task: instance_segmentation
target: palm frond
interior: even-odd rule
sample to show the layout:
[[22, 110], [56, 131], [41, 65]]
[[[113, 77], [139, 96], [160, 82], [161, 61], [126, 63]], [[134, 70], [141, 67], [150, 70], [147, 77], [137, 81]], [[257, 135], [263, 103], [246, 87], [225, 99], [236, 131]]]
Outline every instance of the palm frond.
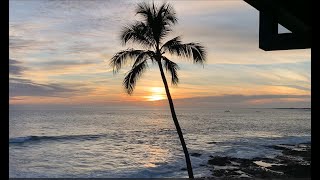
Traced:
[[137, 56], [133, 65], [133, 67], [134, 67], [140, 63], [145, 60], [146, 60], [150, 59], [153, 63], [155, 61], [154, 56], [155, 58], [155, 53], [153, 51], [147, 50], [149, 51], [145, 51], [141, 53]]
[[191, 43], [183, 44], [180, 39], [181, 39], [180, 36], [178, 36], [168, 41], [161, 47], [161, 51], [166, 52], [168, 52], [173, 55], [182, 56], [187, 58], [191, 58], [195, 64], [196, 63], [203, 64], [206, 60], [206, 53], [204, 47], [202, 46], [198, 43]]
[[177, 19], [175, 11], [173, 7], [173, 6], [168, 3], [165, 3], [161, 5], [158, 11], [157, 17], [161, 17], [163, 22], [164, 22], [164, 25], [169, 25], [173, 24], [172, 25], [177, 23]]
[[181, 37], [179, 36], [176, 37], [170, 40], [163, 44], [161, 48], [159, 49], [162, 50], [163, 52], [170, 51], [171, 47], [175, 46], [176, 45], [180, 45], [182, 44], [181, 39]]
[[155, 42], [153, 37], [152, 34], [152, 30], [143, 22], [136, 22], [135, 24], [128, 26], [124, 27], [122, 31], [121, 36], [122, 44], [125, 45], [130, 41], [134, 43], [137, 43], [148, 48], [154, 46]]
[[178, 73], [177, 75], [177, 70], [179, 70], [180, 69], [178, 65], [164, 56], [162, 56], [163, 61], [163, 65], [167, 72], [168, 72], [168, 70], [171, 75], [171, 81], [172, 85], [177, 85], [179, 82]]
[[154, 12], [151, 8], [151, 7], [148, 3], [144, 2], [140, 3], [138, 3], [136, 11], [136, 14], [138, 14], [142, 16], [142, 18], [143, 16], [146, 23], [147, 21], [147, 24], [153, 21], [155, 13]]
[[113, 68], [113, 72], [114, 74], [118, 72], [125, 63], [126, 65], [127, 60], [131, 58], [132, 59], [138, 56], [145, 51], [142, 50], [128, 49], [126, 50], [124, 50], [117, 53], [111, 58], [109, 65]]
[[190, 50], [192, 53], [193, 62], [196, 63], [203, 64], [206, 60], [206, 53], [205, 49], [201, 44], [197, 43], [187, 43], [189, 44], [185, 44], [186, 48], [186, 49], [190, 49]]
[[177, 23], [177, 19], [176, 14], [173, 8], [169, 3], [165, 3], [163, 4], [159, 7], [157, 7], [154, 3], [150, 4], [143, 2], [144, 3], [139, 3], [136, 10], [137, 14], [141, 15], [143, 18], [146, 25], [146, 26], [150, 28], [150, 34], [153, 38], [156, 43], [160, 43], [160, 42], [168, 33], [172, 31], [173, 30], [169, 27]]
[[148, 68], [148, 65], [146, 60], [145, 60], [138, 64], [131, 69], [128, 73], [124, 79], [123, 84], [124, 87], [126, 91], [129, 95], [131, 95], [135, 87], [137, 81], [141, 76], [144, 71]]
[[177, 19], [176, 14], [173, 7], [168, 3], [163, 3], [158, 9], [156, 17], [157, 26], [155, 27], [157, 31], [156, 34], [158, 36], [156, 36], [159, 41], [156, 42], [160, 42], [168, 33], [172, 31], [171, 26], [177, 23]]

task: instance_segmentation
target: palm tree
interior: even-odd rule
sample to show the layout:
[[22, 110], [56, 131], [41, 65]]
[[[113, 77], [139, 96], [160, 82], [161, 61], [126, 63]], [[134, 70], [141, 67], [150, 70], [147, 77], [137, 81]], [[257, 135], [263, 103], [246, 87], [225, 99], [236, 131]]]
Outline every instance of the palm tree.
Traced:
[[135, 12], [142, 17], [142, 21], [138, 21], [131, 25], [125, 27], [121, 33], [121, 39], [124, 46], [129, 42], [136, 43], [142, 46], [145, 50], [128, 49], [120, 51], [113, 56], [110, 61], [110, 64], [113, 68], [113, 72], [116, 73], [130, 60], [134, 60], [131, 70], [126, 75], [123, 82], [123, 86], [128, 94], [131, 95], [135, 87], [137, 81], [148, 67], [148, 61], [150, 61], [154, 64], [158, 64], [169, 104], [172, 116], [185, 156], [189, 178], [194, 178], [190, 158], [175, 111], [173, 102], [163, 68], [164, 69], [171, 74], [171, 81], [172, 85], [177, 85], [179, 81], [177, 72], [179, 66], [163, 54], [167, 53], [176, 56], [184, 57], [193, 60], [194, 63], [203, 64], [206, 59], [206, 54], [203, 46], [198, 43], [182, 43], [180, 36], [174, 38], [164, 43], [163, 44], [163, 39], [172, 31], [171, 26], [177, 23], [177, 19], [176, 14], [172, 6], [168, 3], [164, 3], [160, 6], [156, 6], [155, 4], [139, 3]]

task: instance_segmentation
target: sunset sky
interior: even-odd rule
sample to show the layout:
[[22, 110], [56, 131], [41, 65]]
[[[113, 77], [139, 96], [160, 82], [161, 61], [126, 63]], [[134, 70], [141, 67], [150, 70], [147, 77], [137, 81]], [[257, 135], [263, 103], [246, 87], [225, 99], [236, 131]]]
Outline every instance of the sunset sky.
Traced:
[[[122, 83], [124, 77], [129, 68], [124, 68], [117, 75], [113, 75], [109, 62], [110, 58], [117, 52], [134, 46], [122, 46], [119, 36], [122, 27], [133, 22], [138, 19], [134, 12], [136, 4], [142, 0], [65, 0], [9, 0], [9, 29], [10, 107], [74, 107], [78, 106], [91, 107], [97, 106], [106, 107], [147, 106], [151, 107], [166, 106], [165, 94], [158, 66], [151, 66], [138, 82], [134, 93], [130, 96], [125, 93]], [[310, 107], [311, 69], [311, 56], [310, 49], [300, 50], [272, 51], [267, 52], [258, 48], [259, 18], [258, 11], [242, 0], [218, 1], [189, 1], [175, 0], [170, 2], [175, 8], [179, 23], [174, 27], [174, 31], [166, 40], [182, 34], [182, 42], [200, 42], [207, 50], [207, 61], [204, 66], [193, 64], [189, 61], [179, 58], [173, 58], [180, 66], [179, 76], [180, 84], [176, 87], [170, 86], [172, 96], [177, 107], [220, 107], [224, 108], [235, 107]], [[288, 32], [283, 27], [280, 32]], [[154, 1], [159, 4], [164, 1]]]

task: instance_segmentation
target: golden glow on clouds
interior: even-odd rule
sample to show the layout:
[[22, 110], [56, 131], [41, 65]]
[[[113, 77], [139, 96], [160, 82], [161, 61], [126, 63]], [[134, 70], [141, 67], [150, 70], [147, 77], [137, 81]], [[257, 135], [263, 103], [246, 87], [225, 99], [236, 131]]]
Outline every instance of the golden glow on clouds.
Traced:
[[[146, 102], [160, 102], [160, 100], [166, 100], [165, 88], [160, 86], [150, 87], [142, 84], [138, 84], [133, 94], [130, 96], [125, 93], [121, 84], [110, 86], [97, 86], [94, 84], [88, 84], [88, 88], [92, 87], [93, 89], [85, 93], [75, 94], [71, 97], [66, 98], [62, 97], [53, 97], [19, 96], [15, 99], [10, 99], [10, 104], [60, 104], [58, 103], [67, 104], [107, 104], [115, 101], [125, 103], [129, 102], [133, 103]], [[294, 88], [282, 86], [254, 85], [247, 84], [237, 85], [231, 85], [227, 86], [223, 85], [217, 85], [199, 86], [187, 84], [182, 84], [174, 88], [170, 87], [170, 90], [173, 100], [179, 99], [199, 97], [216, 96], [238, 94], [249, 96], [252, 95], [259, 95], [263, 94], [276, 95], [280, 94], [283, 95], [310, 95], [310, 91], [305, 90], [301, 90]], [[268, 102], [273, 100], [255, 100], [258, 102]], [[292, 101], [292, 97], [291, 99], [282, 99], [282, 101]], [[156, 106], [158, 104], [152, 104]]]
[[278, 98], [276, 99], [259, 99], [249, 100], [248, 103], [251, 104], [255, 105], [262, 104], [270, 103], [279, 102], [279, 101], [282, 102], [303, 102], [306, 100], [302, 98]]
[[[10, 2], [10, 13], [9, 32], [10, 44], [9, 49], [10, 59], [21, 61], [21, 67], [25, 68], [17, 78], [26, 79], [38, 84], [55, 84], [62, 85], [75, 90], [76, 93], [62, 94], [55, 97], [53, 93], [46, 97], [32, 96], [24, 96], [24, 94], [13, 94], [9, 104], [75, 104], [119, 102], [148, 103], [156, 105], [163, 102], [159, 100], [166, 100], [166, 95], [158, 68], [152, 64], [139, 80], [132, 95], [126, 95], [122, 85], [123, 78], [131, 67], [125, 67], [116, 75], [112, 75], [112, 68], [108, 67], [108, 62], [112, 55], [118, 51], [131, 47], [139, 49], [139, 45], [122, 47], [117, 35], [123, 25], [135, 21], [134, 8], [135, 2], [125, 2], [126, 6], [117, 6], [117, 1], [105, 2], [112, 7], [107, 11], [99, 3], [94, 6], [98, 10], [92, 11], [85, 6], [71, 12], [63, 19], [58, 18], [53, 14], [64, 14], [63, 10], [53, 7], [52, 12], [43, 16], [39, 16], [37, 9], [48, 3], [40, 2], [36, 4], [31, 3], [26, 6], [20, 4], [29, 2], [14, 1]], [[243, 1], [171, 1], [177, 12], [179, 24], [174, 27], [174, 33], [166, 40], [182, 34], [183, 42], [201, 42], [207, 49], [208, 54], [207, 62], [204, 66], [191, 64], [191, 61], [166, 55], [170, 59], [176, 62], [180, 67], [179, 73], [180, 83], [177, 87], [169, 85], [170, 90], [173, 99], [228, 95], [232, 94], [251, 95], [310, 95], [310, 66], [311, 49], [265, 52], [258, 48], [258, 26], [259, 12]], [[256, 100], [257, 104], [274, 100]], [[166, 76], [169, 84], [171, 79], [168, 72]], [[23, 89], [23, 91], [36, 91], [36, 89]], [[87, 10], [91, 13], [83, 13], [82, 10]], [[283, 101], [292, 101], [292, 99], [283, 99]], [[288, 63], [284, 66], [280, 64]]]

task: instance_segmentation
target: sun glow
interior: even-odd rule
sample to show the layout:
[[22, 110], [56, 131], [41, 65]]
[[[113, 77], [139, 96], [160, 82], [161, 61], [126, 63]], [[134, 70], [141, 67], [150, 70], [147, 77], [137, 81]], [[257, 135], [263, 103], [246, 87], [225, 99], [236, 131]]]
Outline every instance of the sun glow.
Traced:
[[146, 96], [146, 99], [149, 101], [156, 101], [165, 99], [165, 93], [164, 88], [158, 87], [151, 87], [153, 88], [149, 88], [151, 89], [149, 90], [151, 94], [150, 96]]

